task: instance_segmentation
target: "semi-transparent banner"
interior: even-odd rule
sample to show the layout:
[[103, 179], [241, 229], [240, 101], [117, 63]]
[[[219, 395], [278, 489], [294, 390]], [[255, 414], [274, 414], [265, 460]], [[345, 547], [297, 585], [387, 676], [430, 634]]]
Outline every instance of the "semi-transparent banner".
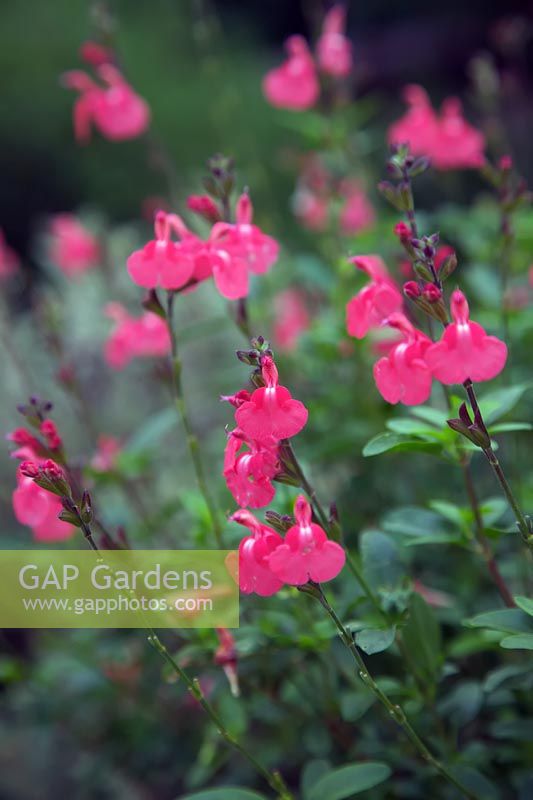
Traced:
[[239, 595], [237, 579], [237, 553], [233, 551], [198, 551], [114, 550], [97, 553], [89, 550], [1, 550], [0, 555], [0, 628], [186, 628], [239, 627]]

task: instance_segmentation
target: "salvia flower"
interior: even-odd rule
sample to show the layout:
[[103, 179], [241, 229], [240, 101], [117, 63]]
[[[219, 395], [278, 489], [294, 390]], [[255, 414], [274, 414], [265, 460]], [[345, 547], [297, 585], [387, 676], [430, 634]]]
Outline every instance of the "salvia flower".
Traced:
[[413, 155], [428, 156], [436, 169], [444, 170], [470, 168], [480, 168], [485, 162], [484, 150], [485, 139], [482, 133], [466, 122], [463, 116], [460, 101], [455, 98], [449, 98], [443, 103], [440, 115], [436, 113], [425, 90], [418, 85], [408, 85], [404, 91], [404, 97], [409, 107], [407, 113], [390, 127], [388, 134], [389, 144], [407, 142]]
[[285, 44], [288, 55], [287, 60], [280, 66], [268, 72], [263, 81], [263, 91], [266, 98], [272, 106], [298, 111], [303, 111], [313, 107], [318, 100], [320, 89], [315, 67], [312, 56], [304, 37], [294, 35], [290, 37]]
[[165, 356], [170, 350], [170, 338], [166, 322], [155, 313], [148, 311], [138, 317], [132, 317], [120, 303], [109, 303], [105, 308], [106, 315], [114, 321], [115, 325], [104, 347], [104, 355], [107, 362], [114, 369], [121, 370], [136, 358]]
[[337, 77], [345, 77], [350, 73], [352, 66], [352, 52], [351, 43], [345, 35], [346, 19], [346, 12], [345, 7], [339, 4], [332, 7], [326, 15], [324, 19], [321, 35], [318, 40], [316, 49], [318, 64], [324, 73]]
[[441, 340], [427, 349], [425, 359], [435, 378], [447, 385], [462, 383], [469, 378], [477, 382], [489, 380], [498, 375], [504, 368], [507, 358], [507, 347], [504, 342], [493, 336], [488, 335], [478, 323], [470, 321], [468, 301], [460, 290], [455, 290], [451, 295], [450, 308], [453, 321], [444, 331]]
[[[143, 248], [132, 253], [127, 260], [127, 268], [132, 281], [143, 288], [160, 288], [174, 290], [181, 288], [191, 280], [195, 271], [194, 248], [188, 247], [189, 237], [189, 232], [181, 219], [176, 214], [169, 214], [163, 211], [158, 211], [155, 216], [154, 227], [155, 239], [148, 242]], [[185, 243], [173, 241], [170, 236], [173, 232], [186, 242]]]
[[100, 246], [96, 238], [81, 222], [75, 215], [65, 213], [54, 216], [51, 221], [49, 227], [50, 238], [49, 245], [49, 260], [69, 277], [81, 274], [93, 268], [98, 264], [101, 257]]
[[374, 209], [361, 186], [355, 181], [346, 181], [340, 186], [340, 191], [345, 199], [340, 213], [339, 220], [340, 233], [347, 236], [354, 234], [372, 227], [375, 221], [375, 214]]
[[93, 470], [100, 473], [105, 473], [113, 471], [116, 466], [118, 457], [122, 450], [122, 443], [117, 437], [110, 435], [100, 434], [97, 440], [97, 449], [91, 460], [90, 465]]
[[235, 413], [236, 422], [247, 438], [261, 442], [268, 441], [272, 438], [279, 440], [292, 437], [301, 431], [307, 422], [308, 412], [304, 405], [300, 401], [293, 399], [288, 389], [278, 384], [278, 372], [272, 356], [264, 355], [261, 362], [262, 376], [265, 386], [257, 389], [252, 393], [250, 400], [242, 404]]
[[267, 272], [277, 259], [279, 254], [279, 246], [276, 240], [262, 232], [260, 228], [252, 224], [253, 218], [253, 207], [248, 193], [242, 193], [236, 204], [236, 223], [233, 235], [239, 250], [244, 250], [246, 261], [251, 272], [261, 274]]
[[273, 337], [279, 350], [289, 352], [295, 348], [301, 335], [310, 328], [311, 320], [304, 293], [296, 288], [289, 288], [277, 295], [274, 302], [275, 316], [273, 331]]
[[289, 529], [282, 543], [273, 551], [268, 560], [269, 567], [278, 578], [285, 583], [296, 586], [305, 584], [310, 580], [317, 582], [326, 582], [336, 577], [342, 569], [346, 558], [344, 549], [336, 542], [329, 540], [325, 532], [320, 526], [313, 522], [310, 504], [303, 495], [299, 495], [295, 501], [294, 510], [296, 524]]
[[76, 70], [65, 73], [63, 77], [64, 85], [77, 91], [79, 96], [75, 103], [73, 114], [75, 136], [78, 142], [85, 143], [89, 141], [93, 124], [105, 138], [114, 142], [136, 138], [147, 130], [150, 122], [150, 111], [146, 101], [136, 93], [116, 67], [107, 62], [96, 67], [96, 72], [103, 85], [95, 83], [85, 72]]
[[366, 273], [371, 279], [371, 283], [365, 287], [353, 298], [348, 303], [346, 309], [346, 321], [348, 334], [359, 339], [363, 338], [371, 328], [377, 327], [393, 313], [401, 309], [403, 301], [401, 293], [392, 280], [382, 259], [377, 255], [356, 256], [351, 260], [354, 265]]
[[275, 439], [258, 441], [248, 440], [238, 428], [229, 433], [225, 452], [223, 472], [227, 487], [240, 507], [259, 508], [267, 505], [274, 499], [275, 489], [271, 482], [279, 470], [278, 443]]
[[426, 401], [431, 394], [432, 374], [426, 362], [427, 351], [431, 344], [431, 340], [412, 325], [402, 313], [395, 313], [387, 320], [387, 324], [401, 332], [403, 339], [392, 347], [388, 355], [380, 359], [374, 366], [373, 374], [379, 392], [387, 402], [394, 404], [401, 402], [406, 405], [417, 405]]
[[269, 596], [274, 594], [282, 588], [283, 582], [271, 570], [269, 564], [269, 558], [272, 552], [283, 543], [282, 537], [271, 528], [258, 521], [249, 511], [243, 509], [234, 513], [230, 519], [248, 528], [251, 533], [242, 539], [239, 546], [239, 563], [238, 576], [240, 590], [245, 594], [255, 593], [261, 596]]

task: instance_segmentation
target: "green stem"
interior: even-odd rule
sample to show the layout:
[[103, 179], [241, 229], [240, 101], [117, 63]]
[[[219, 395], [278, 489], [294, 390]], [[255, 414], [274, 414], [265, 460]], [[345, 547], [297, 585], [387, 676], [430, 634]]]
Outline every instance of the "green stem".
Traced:
[[193, 431], [189, 418], [182, 387], [182, 381], [181, 377], [182, 365], [178, 351], [178, 345], [173, 320], [174, 293], [169, 291], [167, 297], [167, 324], [171, 341], [171, 357], [172, 383], [175, 405], [181, 420], [182, 425], [185, 432], [186, 440], [196, 477], [197, 484], [206, 504], [218, 547], [223, 549], [222, 530], [216, 506], [208, 488], [198, 439]]
[[[254, 757], [241, 742], [227, 731], [223, 721], [214, 708], [205, 697], [196, 678], [191, 678], [171, 655], [154, 630], [150, 625], [145, 625], [148, 633], [148, 641], [165, 661], [169, 664], [175, 673], [184, 683], [205, 712], [209, 717], [225, 741], [234, 749], [242, 755], [267, 782], [277, 794], [279, 800], [294, 800], [293, 796], [287, 787], [280, 773], [276, 771], [271, 772]], [[88, 523], [83, 522], [79, 510], [76, 506], [81, 529], [90, 547], [96, 552], [100, 552]]]
[[456, 788], [462, 795], [470, 800], [479, 800], [478, 796], [473, 793], [454, 777], [445, 765], [435, 757], [424, 742], [418, 735], [409, 722], [404, 711], [398, 704], [394, 704], [376, 682], [370, 673], [367, 666], [358, 649], [351, 634], [341, 621], [325, 596], [319, 584], [312, 584], [313, 590], [308, 593], [318, 600], [334, 623], [344, 644], [350, 652], [356, 664], [359, 676], [365, 684], [387, 711], [390, 716], [402, 729], [405, 734], [424, 761], [433, 767], [445, 780]]
[[[492, 446], [487, 447], [482, 449], [502, 489], [515, 517], [518, 529], [521, 534], [524, 541], [531, 550], [533, 550], [533, 538], [528, 520], [522, 511], [507, 479], [500, 463], [497, 458]], [[480, 425], [484, 431], [489, 436], [477, 399], [472, 381], [468, 378], [463, 385], [467, 393], [472, 410], [477, 417]]]

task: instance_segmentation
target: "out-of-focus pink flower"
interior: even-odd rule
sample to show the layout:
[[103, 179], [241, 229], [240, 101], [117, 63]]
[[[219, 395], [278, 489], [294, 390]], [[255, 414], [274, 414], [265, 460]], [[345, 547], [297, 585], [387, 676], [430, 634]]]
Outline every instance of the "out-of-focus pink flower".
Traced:
[[432, 145], [437, 139], [439, 126], [437, 115], [431, 104], [428, 94], [423, 88], [417, 85], [407, 85], [403, 92], [403, 98], [409, 106], [406, 114], [390, 126], [388, 133], [388, 140], [390, 144], [408, 142], [413, 155], [428, 155]]
[[304, 405], [300, 401], [293, 399], [288, 389], [278, 384], [278, 373], [273, 359], [268, 356], [263, 356], [262, 363], [262, 373], [265, 386], [257, 389], [253, 392], [249, 401], [244, 403], [236, 410], [235, 417], [238, 427], [243, 431], [247, 438], [261, 442], [268, 442], [273, 438], [279, 440], [292, 437], [301, 431], [307, 422], [308, 412]]
[[81, 46], [79, 52], [80, 58], [87, 63], [96, 67], [105, 64], [111, 64], [114, 60], [114, 55], [112, 50], [94, 41], [86, 41]]
[[187, 208], [194, 213], [204, 218], [212, 224], [222, 219], [221, 213], [218, 207], [212, 198], [208, 195], [190, 195], [187, 199]]
[[166, 355], [170, 350], [170, 338], [166, 323], [157, 314], [150, 312], [146, 312], [140, 317], [136, 318], [129, 315], [125, 308], [118, 303], [111, 303], [106, 306], [106, 315], [114, 321], [115, 326], [105, 345], [104, 353], [107, 363], [114, 369], [121, 370], [134, 359], [140, 357], [156, 357]]
[[237, 667], [238, 663], [235, 639], [229, 630], [225, 628], [216, 628], [216, 632], [219, 640], [219, 646], [215, 652], [214, 659], [215, 663], [222, 667], [227, 678], [233, 696], [238, 697], [240, 693], [239, 688]]
[[294, 510], [296, 524], [290, 528], [281, 544], [269, 556], [268, 563], [273, 573], [283, 582], [292, 585], [302, 585], [309, 581], [324, 582], [331, 580], [339, 574], [345, 563], [345, 551], [339, 544], [328, 539], [324, 530], [318, 525], [312, 522], [311, 507], [304, 495], [299, 495], [295, 501]]
[[112, 471], [116, 465], [117, 458], [122, 449], [122, 443], [116, 436], [100, 434], [97, 440], [97, 449], [90, 463], [91, 466], [95, 471], [104, 473]]
[[87, 230], [76, 216], [67, 213], [59, 214], [52, 218], [49, 226], [50, 236], [49, 255], [50, 261], [69, 277], [81, 274], [93, 268], [99, 263], [101, 256], [101, 250], [97, 239], [91, 232]]
[[345, 201], [341, 211], [339, 220], [341, 233], [345, 235], [350, 235], [369, 228], [375, 223], [375, 214], [374, 209], [363, 190], [357, 182], [351, 181], [345, 181], [341, 186], [341, 193], [345, 196]]
[[387, 321], [388, 325], [397, 329], [403, 334], [403, 339], [391, 349], [389, 355], [380, 359], [374, 366], [374, 376], [378, 390], [385, 400], [393, 405], [400, 402], [406, 405], [417, 405], [426, 401], [431, 394], [432, 374], [426, 362], [427, 351], [431, 344], [431, 340], [418, 330], [414, 328], [404, 315], [400, 313], [394, 313]]
[[83, 71], [76, 70], [65, 73], [63, 77], [64, 85], [79, 92], [79, 96], [75, 103], [73, 113], [75, 137], [82, 145], [90, 140], [92, 124], [106, 138], [112, 141], [119, 141], [137, 138], [147, 130], [150, 122], [150, 110], [144, 99], [137, 95], [116, 67], [107, 62], [97, 67], [96, 71], [104, 86], [98, 85]]
[[289, 352], [295, 348], [302, 333], [310, 329], [311, 319], [307, 307], [304, 293], [297, 288], [290, 288], [277, 295], [274, 302], [275, 312], [275, 320], [273, 330], [273, 335], [277, 348], [282, 351]]
[[302, 225], [306, 228], [313, 231], [323, 231], [327, 227], [329, 212], [329, 203], [327, 198], [316, 193], [304, 187], [299, 187], [296, 191], [293, 197], [292, 203], [294, 214]]
[[259, 522], [249, 511], [243, 509], [234, 513], [230, 519], [248, 528], [252, 533], [242, 539], [239, 546], [239, 558], [238, 577], [240, 590], [245, 594], [255, 593], [261, 596], [269, 596], [274, 594], [282, 588], [283, 583], [271, 570], [269, 566], [269, 557], [276, 548], [283, 543], [282, 537], [269, 527]]
[[345, 35], [346, 13], [345, 7], [339, 4], [332, 7], [324, 19], [321, 35], [317, 43], [317, 57], [320, 68], [325, 73], [337, 77], [345, 77], [350, 73], [352, 66], [352, 52], [351, 43]]
[[461, 102], [456, 98], [448, 98], [442, 105], [438, 136], [431, 153], [429, 155], [435, 168], [441, 170], [479, 168], [485, 164], [485, 138], [483, 134], [468, 123], [463, 117]]
[[[132, 281], [143, 288], [160, 288], [175, 290], [183, 287], [193, 279], [196, 265], [195, 260], [196, 253], [200, 245], [200, 241], [189, 232], [181, 218], [174, 214], [168, 214], [163, 211], [158, 211], [155, 216], [154, 227], [156, 238], [148, 242], [143, 248], [132, 253], [127, 260], [127, 268]], [[177, 242], [170, 239], [173, 232], [182, 240]]]
[[3, 231], [0, 228], [0, 281], [4, 280], [11, 277], [19, 271], [20, 267], [20, 261], [18, 256], [14, 250], [10, 247], [6, 243]]
[[458, 289], [452, 293], [450, 306], [453, 323], [447, 326], [440, 341], [430, 346], [425, 353], [425, 359], [435, 378], [447, 385], [462, 383], [469, 378], [476, 382], [490, 380], [500, 373], [504, 367], [507, 359], [507, 347], [504, 342], [493, 336], [489, 336], [481, 326], [469, 320], [469, 306], [463, 293]]
[[454, 603], [454, 600], [452, 596], [439, 590], [433, 589], [424, 585], [421, 581], [415, 580], [413, 583], [413, 587], [416, 592], [421, 595], [428, 605], [438, 608], [452, 607]]
[[274, 499], [275, 489], [271, 481], [279, 470], [279, 462], [277, 449], [278, 443], [275, 439], [259, 441], [248, 440], [238, 428], [229, 433], [225, 452], [223, 472], [226, 483], [235, 500], [240, 507], [259, 508], [266, 506]]
[[485, 139], [482, 133], [467, 123], [463, 116], [460, 102], [455, 98], [449, 98], [443, 102], [440, 117], [434, 110], [427, 94], [421, 86], [411, 85], [404, 90], [404, 97], [409, 106], [407, 113], [390, 127], [388, 134], [389, 143], [409, 143], [412, 154], [429, 156], [435, 168], [443, 170], [469, 168], [478, 168], [485, 163], [484, 149]]
[[380, 326], [383, 320], [402, 307], [403, 301], [402, 295], [390, 276], [384, 263], [380, 257], [376, 255], [357, 256], [350, 260], [355, 266], [365, 272], [371, 279], [371, 283], [365, 287], [353, 298], [348, 303], [346, 309], [347, 334], [359, 339], [364, 337], [371, 328]]
[[266, 98], [272, 106], [298, 111], [306, 110], [314, 106], [318, 99], [320, 89], [313, 60], [305, 39], [300, 36], [292, 36], [284, 43], [288, 54], [288, 59], [280, 66], [268, 72], [263, 80], [263, 91]]

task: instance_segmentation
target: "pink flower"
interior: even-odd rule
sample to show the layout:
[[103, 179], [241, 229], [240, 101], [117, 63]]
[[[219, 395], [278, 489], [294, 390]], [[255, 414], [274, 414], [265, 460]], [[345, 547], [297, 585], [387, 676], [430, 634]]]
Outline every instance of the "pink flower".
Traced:
[[359, 256], [350, 259], [355, 266], [365, 272], [371, 279], [371, 283], [365, 287], [346, 305], [346, 320], [348, 334], [359, 339], [363, 338], [371, 328], [379, 326], [390, 315], [401, 308], [403, 303], [402, 295], [390, 276], [384, 263], [380, 257], [375, 255]]
[[[261, 441], [247, 440], [241, 430], [235, 429], [229, 434], [225, 452], [223, 473], [228, 488], [238, 505], [242, 507], [259, 508], [266, 506], [271, 502], [275, 494], [275, 489], [271, 481], [279, 470], [279, 463], [277, 449], [278, 442], [274, 439]], [[245, 445], [247, 449], [243, 452], [239, 452]]]
[[76, 140], [81, 143], [89, 142], [92, 123], [106, 139], [118, 141], [135, 138], [141, 135], [147, 130], [150, 120], [150, 111], [146, 102], [129, 85], [117, 68], [108, 63], [97, 66], [96, 71], [105, 86], [98, 85], [83, 71], [68, 71], [63, 77], [66, 86], [78, 91], [80, 95], [74, 106], [74, 128]]
[[272, 357], [263, 356], [262, 363], [262, 373], [265, 387], [259, 388], [253, 392], [249, 401], [242, 404], [235, 413], [236, 422], [247, 438], [264, 443], [272, 438], [279, 440], [292, 437], [301, 431], [307, 422], [308, 412], [304, 405], [300, 401], [293, 399], [288, 389], [278, 385], [278, 373]]
[[390, 126], [388, 133], [389, 144], [409, 142], [411, 152], [415, 155], [431, 155], [432, 146], [438, 137], [439, 127], [437, 115], [431, 104], [429, 97], [425, 90], [417, 85], [407, 85], [403, 92], [403, 96], [409, 107], [405, 115]]
[[11, 277], [18, 272], [20, 265], [20, 261], [18, 256], [13, 249], [8, 246], [7, 244], [2, 230], [0, 228], [0, 281]]
[[49, 226], [50, 234], [49, 257], [51, 262], [69, 277], [80, 274], [96, 266], [100, 259], [101, 255], [99, 243], [94, 235], [90, 233], [74, 215], [65, 213], [56, 215], [51, 221]]
[[375, 221], [375, 213], [373, 207], [361, 187], [355, 181], [346, 181], [341, 187], [341, 193], [346, 197], [345, 202], [341, 211], [339, 220], [341, 233], [345, 235], [350, 235], [366, 229], [372, 226]]
[[122, 445], [120, 441], [117, 437], [101, 434], [97, 440], [97, 450], [90, 462], [91, 467], [96, 471], [104, 473], [112, 471], [115, 467], [117, 458], [122, 449]]
[[145, 312], [141, 317], [137, 318], [130, 316], [126, 309], [118, 303], [111, 303], [106, 306], [106, 315], [116, 323], [105, 345], [104, 352], [107, 363], [115, 369], [121, 370], [135, 358], [142, 357], [154, 357], [166, 355], [170, 349], [170, 339], [166, 322], [153, 312]]
[[305, 39], [300, 36], [292, 36], [286, 41], [285, 46], [289, 57], [282, 65], [268, 72], [263, 81], [263, 91], [266, 98], [273, 106], [298, 111], [306, 110], [314, 106], [318, 99], [320, 89], [313, 60]]
[[431, 153], [429, 154], [436, 169], [445, 170], [467, 168], [481, 168], [485, 162], [484, 150], [485, 146], [485, 138], [482, 133], [467, 123], [462, 114], [462, 107], [460, 101], [455, 98], [448, 98], [442, 105], [438, 136]]
[[344, 34], [346, 21], [346, 9], [341, 5], [334, 5], [325, 16], [321, 35], [317, 43], [317, 57], [319, 65], [322, 71], [335, 77], [345, 77], [350, 73], [352, 66], [352, 55], [351, 44]]
[[409, 106], [407, 113], [389, 128], [388, 139], [390, 143], [408, 142], [413, 154], [429, 156], [434, 166], [438, 169], [445, 170], [459, 168], [478, 168], [485, 163], [484, 149], [485, 139], [482, 133], [467, 123], [463, 116], [460, 102], [455, 98], [449, 98], [443, 102], [440, 117], [436, 113], [424, 88], [411, 84], [404, 91], [404, 96]]
[[400, 402], [406, 405], [417, 405], [426, 401], [431, 394], [432, 375], [426, 360], [428, 348], [432, 345], [430, 339], [421, 332], [414, 328], [404, 315], [400, 313], [395, 313], [387, 320], [387, 324], [399, 330], [403, 335], [403, 339], [392, 348], [387, 356], [380, 359], [374, 366], [374, 376], [378, 390], [386, 401], [392, 404]]
[[234, 228], [234, 236], [238, 244], [239, 252], [243, 251], [250, 271], [256, 274], [262, 274], [268, 271], [278, 258], [279, 252], [279, 245], [273, 238], [265, 234], [256, 226], [252, 224], [253, 216], [253, 207], [248, 193], [242, 193], [238, 200], [236, 207], [236, 224]]
[[456, 290], [452, 293], [450, 306], [453, 323], [447, 326], [440, 341], [432, 345], [425, 354], [425, 359], [435, 378], [445, 384], [462, 383], [469, 378], [476, 382], [490, 380], [500, 373], [505, 365], [507, 357], [507, 347], [504, 342], [493, 336], [489, 336], [480, 325], [469, 320], [469, 307], [466, 299], [461, 291]]
[[195, 277], [198, 281], [203, 280], [212, 275], [216, 287], [220, 294], [227, 299], [234, 300], [248, 296], [249, 289], [249, 275], [247, 258], [248, 254], [240, 237], [236, 235], [235, 226], [224, 222], [217, 222], [213, 227], [207, 240], [199, 243], [195, 255]]
[[[194, 250], [189, 244], [192, 236], [180, 218], [174, 214], [168, 214], [163, 211], [158, 211], [155, 216], [154, 228], [156, 238], [148, 242], [143, 248], [132, 253], [127, 260], [127, 270], [134, 283], [145, 288], [154, 288], [159, 287], [173, 290], [181, 288], [192, 279], [195, 268]], [[172, 241], [170, 237], [173, 231], [186, 243]]]
[[306, 228], [313, 231], [323, 231], [326, 227], [328, 222], [329, 208], [328, 199], [304, 187], [297, 189], [293, 197], [292, 203], [294, 214], [302, 225]]
[[269, 596], [274, 594], [282, 588], [283, 583], [271, 570], [269, 566], [269, 557], [283, 542], [282, 537], [269, 527], [261, 523], [248, 511], [243, 509], [234, 513], [230, 519], [246, 527], [251, 531], [251, 535], [244, 537], [239, 546], [239, 561], [238, 576], [240, 590], [245, 594], [255, 593], [261, 596]]
[[70, 538], [76, 531], [75, 527], [57, 518], [63, 507], [60, 498], [37, 485], [32, 478], [24, 475], [18, 469], [17, 474], [17, 487], [14, 491], [12, 497], [14, 514], [18, 522], [31, 528], [35, 541], [60, 541]]
[[227, 678], [231, 691], [234, 696], [240, 695], [237, 669], [238, 661], [235, 640], [229, 629], [223, 628], [215, 628], [220, 643], [214, 655], [214, 663], [222, 667]]
[[79, 52], [80, 58], [87, 63], [96, 66], [108, 63], [112, 63], [114, 59], [114, 55], [112, 50], [94, 41], [86, 41], [81, 46]]
[[311, 521], [312, 517], [310, 504], [303, 495], [299, 495], [295, 501], [294, 512], [296, 523], [287, 533], [283, 542], [271, 554], [268, 561], [271, 570], [280, 580], [291, 585], [302, 585], [311, 580], [318, 582], [326, 582], [336, 577], [343, 568], [346, 556], [343, 548], [338, 544], [328, 539], [323, 529]]
[[276, 316], [273, 331], [274, 339], [279, 350], [289, 352], [295, 348], [302, 333], [309, 329], [311, 322], [310, 316], [306, 305], [304, 293], [294, 287], [279, 293], [275, 299], [275, 312]]

